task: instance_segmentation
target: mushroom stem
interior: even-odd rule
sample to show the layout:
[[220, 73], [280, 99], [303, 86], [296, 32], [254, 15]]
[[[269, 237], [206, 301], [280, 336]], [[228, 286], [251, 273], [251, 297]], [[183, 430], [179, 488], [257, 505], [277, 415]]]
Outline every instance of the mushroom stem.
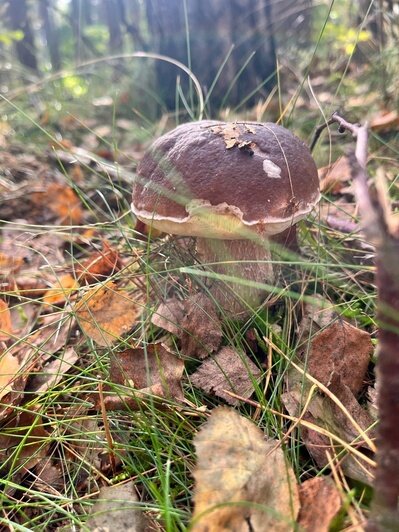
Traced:
[[244, 284], [240, 280], [272, 284], [275, 279], [275, 273], [270, 261], [271, 255], [268, 241], [264, 240], [261, 245], [250, 240], [226, 240], [197, 238], [196, 250], [198, 260], [210, 270], [218, 274], [236, 277], [238, 282], [214, 279], [210, 279], [209, 291], [223, 311], [231, 317], [245, 318], [251, 314], [251, 310], [257, 309], [266, 299], [267, 293], [265, 289]]

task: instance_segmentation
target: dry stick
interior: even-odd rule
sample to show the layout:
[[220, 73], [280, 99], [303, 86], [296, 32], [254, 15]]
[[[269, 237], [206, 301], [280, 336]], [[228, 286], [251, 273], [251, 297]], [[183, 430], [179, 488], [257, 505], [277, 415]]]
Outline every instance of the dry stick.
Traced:
[[379, 326], [379, 351], [377, 367], [379, 381], [378, 385], [379, 391], [378, 397], [379, 419], [377, 445], [377, 466], [374, 487], [374, 497], [367, 527], [367, 532], [387, 532], [399, 530], [399, 362], [399, 280], [397, 269], [399, 262], [399, 236], [389, 227], [388, 218], [389, 214], [384, 207], [387, 198], [378, 198], [368, 187], [366, 170], [368, 134], [367, 125], [360, 126], [349, 123], [334, 112], [332, 120], [339, 124], [340, 130], [349, 130], [356, 139], [355, 161], [352, 167], [358, 205], [365, 227], [366, 234], [376, 247], [376, 281], [378, 293], [377, 315]]

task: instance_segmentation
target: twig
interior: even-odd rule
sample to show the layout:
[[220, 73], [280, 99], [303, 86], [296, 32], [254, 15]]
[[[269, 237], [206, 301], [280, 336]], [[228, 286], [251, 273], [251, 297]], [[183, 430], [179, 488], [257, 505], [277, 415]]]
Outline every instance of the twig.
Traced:
[[399, 383], [399, 277], [397, 271], [399, 260], [399, 237], [391, 232], [387, 219], [389, 215], [386, 210], [387, 201], [385, 197], [373, 195], [368, 186], [366, 169], [368, 132], [367, 125], [351, 124], [335, 112], [330, 119], [339, 124], [340, 131], [350, 131], [356, 140], [355, 158], [352, 162], [352, 171], [357, 199], [366, 234], [373, 242], [376, 247], [376, 281], [378, 293], [379, 352], [378, 361], [379, 391], [378, 399], [379, 419], [377, 446], [377, 465], [371, 514], [366, 528], [368, 532], [387, 532], [399, 530]]
[[312, 153], [314, 151], [313, 150], [321, 134], [324, 130], [326, 128], [334, 122], [331, 117], [331, 119], [317, 127], [313, 135], [309, 148]]

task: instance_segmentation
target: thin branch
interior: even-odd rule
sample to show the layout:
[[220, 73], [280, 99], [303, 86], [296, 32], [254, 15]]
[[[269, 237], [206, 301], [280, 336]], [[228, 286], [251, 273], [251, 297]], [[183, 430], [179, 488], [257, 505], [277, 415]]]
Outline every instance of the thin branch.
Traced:
[[335, 122], [333, 121], [331, 117], [328, 121], [322, 124], [316, 128], [309, 146], [310, 151], [313, 152], [313, 150], [320, 137], [321, 133], [330, 125]]

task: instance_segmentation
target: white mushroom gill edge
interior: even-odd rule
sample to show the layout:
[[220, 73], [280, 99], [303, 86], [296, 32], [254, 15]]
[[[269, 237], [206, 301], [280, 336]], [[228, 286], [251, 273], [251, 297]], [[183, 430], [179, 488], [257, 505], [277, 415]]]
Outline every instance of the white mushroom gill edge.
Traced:
[[313, 201], [303, 205], [302, 209], [296, 211], [295, 215], [287, 218], [266, 217], [259, 220], [249, 221], [243, 219], [243, 212], [237, 207], [223, 203], [216, 205], [211, 205], [209, 201], [203, 200], [191, 200], [186, 207], [188, 215], [183, 218], [160, 215], [154, 212], [137, 209], [132, 202], [131, 208], [134, 215], [143, 222], [166, 233], [202, 237], [225, 239], [243, 239], [248, 238], [255, 233], [265, 236], [280, 233], [309, 214], [320, 199], [319, 193]]
[[264, 159], [263, 162], [263, 169], [269, 178], [281, 178], [281, 168], [269, 159]]

